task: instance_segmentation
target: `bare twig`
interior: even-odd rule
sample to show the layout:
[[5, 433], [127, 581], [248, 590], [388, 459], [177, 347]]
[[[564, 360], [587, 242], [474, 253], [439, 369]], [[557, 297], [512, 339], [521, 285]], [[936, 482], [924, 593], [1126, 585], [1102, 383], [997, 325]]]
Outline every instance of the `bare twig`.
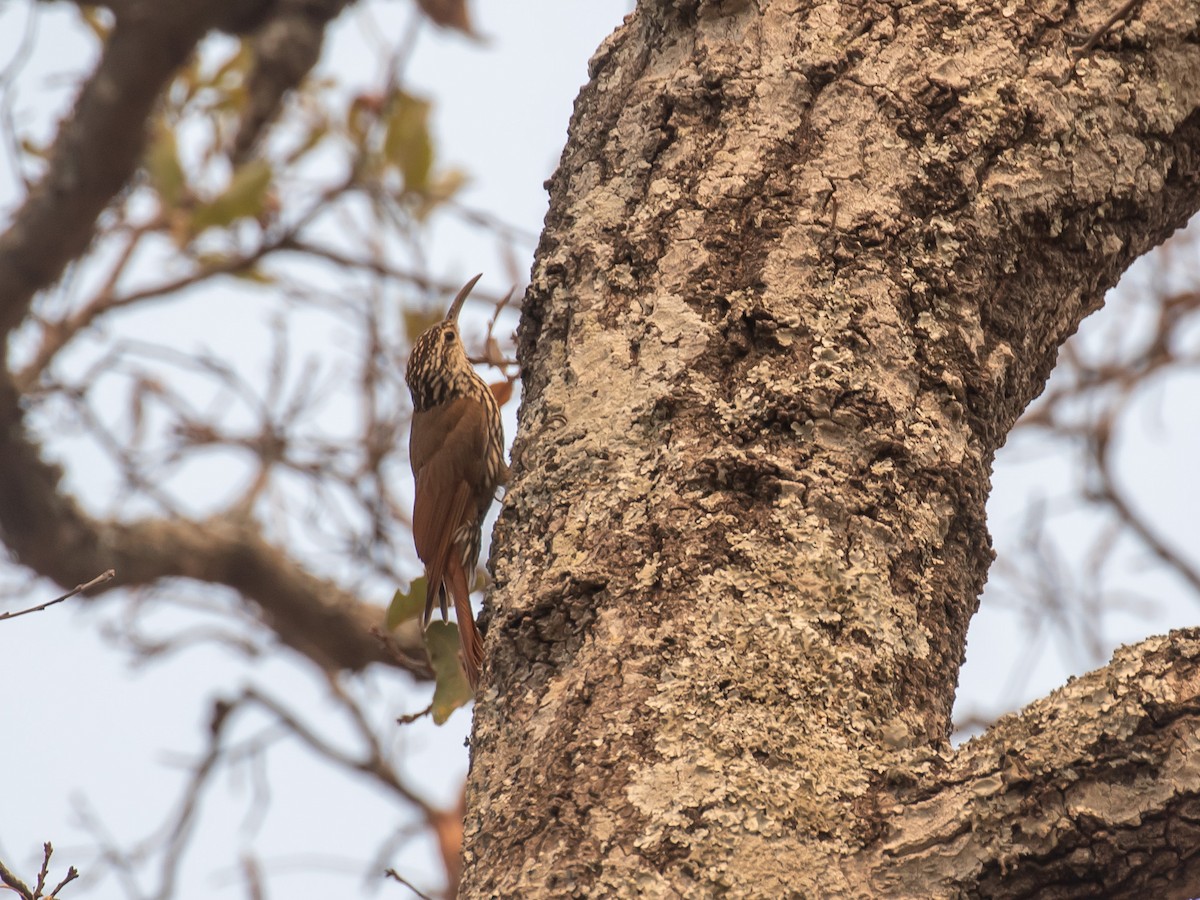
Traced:
[[86, 583], [78, 585], [66, 593], [42, 604], [19, 611], [0, 613], [0, 621], [17, 617], [44, 610], [51, 606], [64, 601], [89, 590], [114, 578], [116, 573], [114, 569], [109, 569]]
[[419, 712], [404, 715], [397, 718], [397, 723], [401, 725], [408, 725], [430, 714], [432, 710], [433, 706], [432, 702]]
[[1158, 535], [1150, 524], [1135, 510], [1119, 487], [1112, 463], [1108, 436], [1106, 432], [1096, 443], [1094, 451], [1102, 484], [1097, 494], [1097, 498], [1110, 505], [1130, 531], [1143, 543], [1145, 547], [1187, 583], [1196, 596], [1200, 597], [1200, 571]]
[[1074, 52], [1076, 61], [1089, 53], [1112, 29], [1119, 21], [1127, 17], [1142, 0], [1127, 0], [1110, 17], [1106, 22], [1097, 29], [1079, 49]]
[[387, 868], [384, 873], [385, 877], [393, 879], [411, 890], [416, 896], [422, 900], [434, 900], [429, 895], [423, 892], [416, 887], [392, 868]]
[[32, 889], [22, 881], [0, 861], [0, 882], [24, 900], [55, 900], [62, 888], [79, 877], [79, 871], [73, 866], [69, 867], [65, 876], [48, 894], [44, 892], [49, 872], [49, 862], [54, 850], [50, 841], [43, 844], [43, 860], [38, 874], [36, 886]]

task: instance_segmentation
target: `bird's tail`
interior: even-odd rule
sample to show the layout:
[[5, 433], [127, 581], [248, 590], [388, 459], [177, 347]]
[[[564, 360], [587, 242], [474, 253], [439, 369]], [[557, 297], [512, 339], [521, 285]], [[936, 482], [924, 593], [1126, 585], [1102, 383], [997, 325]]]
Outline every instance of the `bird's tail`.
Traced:
[[462, 651], [461, 657], [468, 682], [473, 691], [477, 690], [483, 661], [483, 646], [482, 637], [477, 628], [470, 602], [470, 591], [464, 567], [455, 560], [448, 567], [448, 588], [454, 602]]

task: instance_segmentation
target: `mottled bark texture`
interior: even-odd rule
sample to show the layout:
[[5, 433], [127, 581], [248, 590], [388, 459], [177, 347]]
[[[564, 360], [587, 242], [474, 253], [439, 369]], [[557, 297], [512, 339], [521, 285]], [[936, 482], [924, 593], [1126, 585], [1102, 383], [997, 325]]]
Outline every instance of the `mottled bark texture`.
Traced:
[[484, 690], [476, 712], [462, 892], [468, 897], [874, 897], [1183, 895], [1198, 882], [1197, 635], [1154, 640], [953, 753], [946, 744], [957, 674], [991, 555], [984, 514], [992, 457], [1020, 412], [1041, 389], [1060, 346], [1132, 259], [1169, 235], [1196, 208], [1200, 137], [1200, 5], [1149, 0], [1076, 62], [1076, 53], [1119, 2], [645, 2], [595, 55], [557, 175], [520, 332], [525, 389], [511, 485], [497, 532]]

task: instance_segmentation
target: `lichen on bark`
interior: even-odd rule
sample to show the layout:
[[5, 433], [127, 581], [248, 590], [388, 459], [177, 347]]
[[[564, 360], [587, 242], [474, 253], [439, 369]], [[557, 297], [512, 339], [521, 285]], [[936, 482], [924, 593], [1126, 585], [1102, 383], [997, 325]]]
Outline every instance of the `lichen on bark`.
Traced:
[[[871, 884], [928, 885], [928, 896], [954, 896], [1045, 851], [1012, 838], [1013, 799], [976, 750], [953, 755], [946, 745], [958, 668], [991, 555], [984, 514], [992, 457], [1020, 412], [1041, 389], [1058, 347], [1135, 256], [1163, 238], [1195, 208], [1200, 12], [1175, 4], [1146, 4], [1137, 24], [1075, 62], [1072, 34], [1101, 25], [1104, 10], [1058, 3], [759, 3], [644, 3], [595, 55], [558, 172], [519, 335], [525, 386], [513, 475], [494, 545], [486, 689], [476, 709], [463, 891], [468, 896], [878, 896]], [[930, 845], [886, 843], [906, 831], [904, 789], [938, 793], [949, 773], [985, 798], [997, 836], [963, 872], [935, 859], [916, 877], [903, 875], [905, 859]], [[1001, 754], [1024, 751], [1019, 726], [992, 738]], [[1085, 765], [1065, 752], [1044, 765]]]

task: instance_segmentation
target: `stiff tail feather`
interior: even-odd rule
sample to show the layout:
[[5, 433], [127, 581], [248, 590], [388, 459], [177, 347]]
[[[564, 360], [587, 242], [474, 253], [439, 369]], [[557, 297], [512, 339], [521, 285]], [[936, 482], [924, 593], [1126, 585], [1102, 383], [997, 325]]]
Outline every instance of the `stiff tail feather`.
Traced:
[[451, 560], [446, 573], [448, 582], [447, 587], [454, 601], [462, 652], [461, 656], [467, 679], [473, 691], [477, 691], [484, 657], [482, 637], [477, 628], [470, 602], [470, 590], [465, 569], [458, 560]]

